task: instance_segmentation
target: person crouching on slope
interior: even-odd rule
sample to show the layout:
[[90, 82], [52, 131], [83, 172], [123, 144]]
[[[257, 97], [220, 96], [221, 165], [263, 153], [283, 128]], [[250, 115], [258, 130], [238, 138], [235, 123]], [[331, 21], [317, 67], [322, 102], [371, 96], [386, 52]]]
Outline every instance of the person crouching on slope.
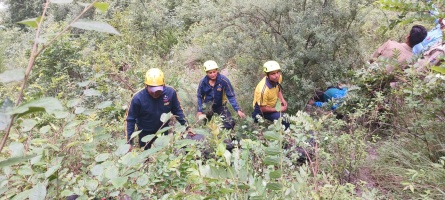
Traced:
[[[258, 122], [258, 115], [267, 119], [271, 121], [278, 120], [287, 109], [287, 103], [284, 98], [282, 92], [281, 81], [282, 83], [281, 69], [280, 65], [275, 61], [267, 61], [263, 66], [263, 70], [266, 75], [257, 85], [254, 94], [253, 106], [254, 110], [252, 116], [255, 122]], [[281, 102], [281, 106], [280, 110], [276, 110], [275, 106], [278, 100], [279, 98]], [[282, 120], [282, 124], [284, 125], [286, 130], [290, 124], [284, 120]]]

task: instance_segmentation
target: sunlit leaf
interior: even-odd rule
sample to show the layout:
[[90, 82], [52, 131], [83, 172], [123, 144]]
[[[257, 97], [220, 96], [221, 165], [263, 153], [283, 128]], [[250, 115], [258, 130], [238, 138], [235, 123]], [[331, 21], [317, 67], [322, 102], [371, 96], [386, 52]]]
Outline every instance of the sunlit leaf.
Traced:
[[48, 125], [41, 127], [39, 131], [41, 134], [45, 134], [52, 128]]
[[277, 112], [281, 111], [281, 106], [282, 108], [281, 101], [278, 97], [275, 107], [276, 111], [279, 111]]
[[20, 124], [21, 127], [23, 132], [26, 132], [31, 130], [37, 123], [37, 121], [32, 119], [27, 119], [23, 120]]
[[63, 111], [63, 107], [59, 100], [55, 98], [51, 97], [47, 97], [39, 99], [29, 102], [28, 102], [19, 106], [14, 108], [13, 110], [8, 113], [10, 114], [14, 114], [25, 115], [30, 113], [35, 112], [45, 111], [50, 114], [54, 114], [59, 111]]
[[104, 2], [97, 2], [93, 4], [94, 7], [103, 12], [106, 12], [109, 7], [109, 4]]
[[0, 82], [5, 83], [17, 81], [19, 81], [23, 80], [25, 74], [25, 70], [20, 68], [16, 69], [15, 69], [4, 71], [4, 72], [0, 74]]
[[98, 162], [102, 162], [108, 159], [110, 155], [109, 153], [101, 153], [103, 154], [98, 154], [100, 155], [96, 156], [95, 161]]
[[33, 173], [33, 172], [32, 168], [26, 166], [24, 167], [19, 169], [18, 172], [19, 175], [24, 176], [32, 175]]
[[86, 181], [85, 185], [86, 187], [89, 191], [93, 191], [96, 190], [99, 184], [99, 182], [97, 180], [91, 179], [87, 181]]
[[127, 181], [128, 177], [117, 177], [112, 179], [111, 178], [111, 182], [115, 188], [121, 188]]
[[103, 166], [101, 165], [98, 165], [94, 166], [91, 170], [92, 175], [97, 176], [101, 176], [103, 174], [104, 170]]
[[65, 146], [67, 147], [64, 148], [70, 148], [70, 147], [78, 145], [80, 142], [79, 141], [76, 141], [72, 142]]
[[14, 103], [10, 100], [7, 98], [6, 97], [1, 107], [0, 108], [0, 131], [5, 130], [10, 122], [11, 119], [9, 114], [8, 114], [12, 109], [14, 107]]
[[124, 155], [125, 154], [129, 151], [130, 147], [130, 145], [128, 144], [122, 144], [122, 146], [121, 144], [115, 152], [115, 155], [120, 156]]
[[119, 35], [120, 33], [113, 27], [107, 23], [103, 22], [93, 21], [78, 21], [72, 24], [72, 26], [76, 28], [87, 30], [93, 30], [95, 31], [107, 33]]
[[151, 135], [147, 135], [143, 137], [142, 137], [141, 141], [144, 142], [148, 142], [152, 140], [156, 135], [154, 134], [149, 134]]
[[73, 129], [65, 129], [62, 134], [64, 137], [68, 138], [72, 137], [75, 133], [75, 130]]
[[144, 186], [148, 183], [149, 179], [147, 175], [146, 174], [142, 174], [136, 181], [136, 183], [140, 186]]
[[136, 153], [128, 153], [126, 154], [121, 158], [122, 164], [127, 166], [128, 167], [134, 166], [135, 165], [139, 163], [140, 159], [137, 155]]
[[164, 123], [168, 121], [172, 116], [172, 113], [170, 112], [168, 113], [162, 113], [160, 119], [160, 121]]
[[163, 127], [163, 128], [156, 132], [156, 135], [158, 135], [162, 134], [172, 128], [174, 127], [168, 126], [167, 127]]
[[109, 179], [111, 179], [116, 178], [119, 174], [119, 169], [115, 166], [107, 166], [107, 169], [105, 171], [105, 177]]
[[435, 66], [434, 66], [430, 68], [432, 69], [432, 70], [440, 73], [445, 74], [445, 67]]
[[37, 28], [38, 27], [38, 23], [41, 21], [41, 17], [37, 17], [37, 18], [26, 19], [18, 22], [16, 23], [23, 24], [29, 26], [33, 28]]
[[168, 136], [162, 136], [158, 138], [157, 138], [154, 143], [154, 146], [161, 148], [165, 147], [166, 146], [170, 143], [170, 137]]
[[78, 82], [77, 85], [81, 87], [84, 87], [90, 84], [92, 82], [90, 81], [85, 81], [81, 82]]
[[34, 186], [29, 195], [29, 200], [45, 200], [46, 195], [47, 193], [46, 186], [42, 183], [38, 183], [38, 184]]
[[[141, 130], [133, 132], [129, 140], [130, 140], [139, 135], [142, 131], [143, 130]], [[146, 142], [146, 141], [145, 140], [145, 142]]]
[[74, 113], [76, 114], [80, 114], [84, 112], [85, 110], [85, 108], [83, 107], [76, 107]]
[[30, 190], [26, 190], [14, 196], [15, 197], [10, 200], [23, 200], [28, 199], [32, 189], [28, 189]]
[[87, 96], [100, 96], [101, 94], [100, 92], [94, 89], [86, 89], [88, 90], [84, 90], [84, 95]]
[[77, 98], [73, 99], [72, 99], [67, 102], [67, 106], [70, 107], [74, 107], [78, 105], [82, 100], [83, 99]]
[[64, 4], [71, 3], [74, 1], [72, 0], [52, 0], [49, 2], [59, 4]]
[[105, 101], [101, 103], [96, 106], [97, 109], [101, 109], [111, 106], [113, 102], [111, 101]]
[[24, 145], [22, 143], [16, 142], [11, 142], [9, 146], [8, 147], [11, 153], [11, 157], [20, 157], [24, 156]]

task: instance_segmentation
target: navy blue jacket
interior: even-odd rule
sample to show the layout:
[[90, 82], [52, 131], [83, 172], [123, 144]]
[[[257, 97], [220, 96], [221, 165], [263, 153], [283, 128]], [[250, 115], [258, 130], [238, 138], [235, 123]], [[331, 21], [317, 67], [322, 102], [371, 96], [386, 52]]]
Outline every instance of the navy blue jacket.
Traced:
[[160, 120], [161, 114], [171, 112], [177, 119], [183, 126], [186, 122], [185, 117], [176, 92], [173, 88], [165, 85], [161, 97], [155, 99], [151, 96], [149, 94], [146, 88], [139, 91], [133, 95], [129, 108], [127, 112], [126, 120], [126, 124], [127, 140], [129, 139], [134, 131], [136, 123], [139, 130], [142, 130], [151, 132], [155, 132], [159, 130], [163, 124]]
[[212, 88], [209, 83], [209, 79], [207, 75], [200, 81], [199, 86], [197, 91], [198, 107], [198, 112], [204, 111], [202, 107], [203, 103], [213, 102], [212, 109], [214, 110], [219, 108], [225, 104], [228, 99], [234, 110], [236, 111], [240, 110], [238, 105], [236, 101], [235, 94], [232, 86], [228, 78], [223, 75], [218, 73], [215, 84]]

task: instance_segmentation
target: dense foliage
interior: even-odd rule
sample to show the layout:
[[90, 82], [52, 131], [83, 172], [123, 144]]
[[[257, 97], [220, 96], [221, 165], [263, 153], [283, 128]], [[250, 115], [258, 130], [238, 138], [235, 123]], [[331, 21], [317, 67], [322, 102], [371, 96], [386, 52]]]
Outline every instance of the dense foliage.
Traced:
[[[417, 72], [414, 65], [403, 71], [398, 71], [390, 76], [385, 73], [386, 64], [396, 65], [390, 60], [371, 65], [366, 62], [373, 51], [388, 38], [402, 41], [411, 25], [418, 22], [432, 28], [431, 18], [426, 13], [432, 5], [423, 1], [353, 0], [344, 1], [270, 0], [243, 1], [225, 0], [204, 1], [190, 0], [111, 0], [82, 2], [69, 0], [37, 1], [7, 1], [8, 11], [0, 15], [4, 26], [0, 26], [0, 92], [1, 96], [0, 129], [6, 142], [0, 153], [0, 199], [63, 199], [76, 193], [81, 200], [107, 197], [127, 199], [409, 199], [442, 199], [445, 195], [445, 108], [444, 101], [445, 75], [433, 70], [426, 73]], [[268, 60], [277, 60], [283, 67], [284, 95], [290, 106], [287, 112], [290, 130], [284, 131], [280, 122], [261, 121], [257, 124], [250, 118], [237, 120], [237, 127], [231, 131], [221, 129], [221, 118], [215, 117], [206, 124], [196, 117], [196, 91], [199, 80], [205, 75], [201, 65], [207, 59], [215, 60], [234, 86], [240, 106], [247, 115], [251, 113], [254, 88], [263, 75], [261, 64]], [[150, 67], [159, 67], [165, 72], [167, 84], [177, 89], [184, 111], [193, 131], [206, 136], [205, 143], [185, 139], [184, 128], [177, 123], [169, 128], [169, 135], [162, 135], [160, 130], [154, 148], [146, 151], [136, 148], [131, 151], [124, 134], [124, 117], [131, 95], [143, 87], [142, 76]], [[331, 112], [327, 106], [320, 108], [306, 108], [306, 102], [316, 89], [323, 89], [340, 81], [349, 84], [348, 96], [336, 112]], [[388, 84], [393, 76], [404, 77], [397, 88], [390, 88]], [[226, 138], [234, 138], [234, 151], [226, 151]], [[164, 114], [160, 120], [164, 122], [171, 118], [171, 114]], [[37, 50], [31, 48], [30, 41], [39, 43]], [[41, 26], [39, 17], [46, 10]], [[12, 127], [8, 131], [8, 124], [12, 118]], [[441, 2], [432, 1], [441, 9]]]

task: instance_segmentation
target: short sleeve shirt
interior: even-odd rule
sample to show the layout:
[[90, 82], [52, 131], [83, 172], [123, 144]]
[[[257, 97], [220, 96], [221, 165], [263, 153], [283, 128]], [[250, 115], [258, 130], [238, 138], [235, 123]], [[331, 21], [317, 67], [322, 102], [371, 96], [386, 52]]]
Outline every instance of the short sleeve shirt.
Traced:
[[[268, 77], [264, 77], [257, 85], [255, 90], [253, 104], [254, 108], [256, 103], [260, 106], [276, 107], [275, 106], [278, 98], [278, 94], [281, 88], [279, 84], [274, 84], [270, 82], [267, 78]], [[280, 76], [279, 83], [281, 84], [282, 80], [282, 76]]]

